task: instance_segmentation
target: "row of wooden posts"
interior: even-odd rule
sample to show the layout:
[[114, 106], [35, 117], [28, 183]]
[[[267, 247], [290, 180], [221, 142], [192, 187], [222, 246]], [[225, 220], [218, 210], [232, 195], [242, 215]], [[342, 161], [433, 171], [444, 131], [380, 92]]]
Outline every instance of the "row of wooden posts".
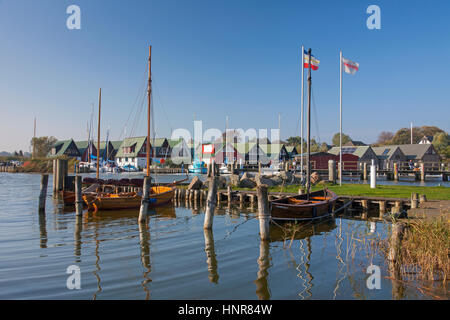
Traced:
[[[187, 202], [201, 202], [206, 201], [206, 206], [204, 222], [204, 230], [211, 230], [213, 225], [214, 209], [225, 193], [218, 190], [219, 179], [217, 167], [215, 170], [208, 169], [208, 191], [202, 190], [175, 189], [174, 198], [175, 201], [184, 200]], [[242, 192], [238, 192], [239, 203], [243, 204], [248, 198], [251, 206], [258, 202], [258, 214], [260, 229], [260, 235], [262, 240], [269, 240], [269, 228], [271, 217], [269, 201], [276, 197], [273, 195], [269, 196], [267, 186], [262, 185], [258, 185], [256, 193]], [[67, 160], [58, 160], [54, 164], [53, 195], [57, 194], [59, 191], [64, 189], [64, 177], [67, 176]], [[138, 220], [140, 223], [146, 221], [148, 209], [150, 202], [149, 198], [151, 185], [149, 178], [145, 176], [143, 186], [143, 195]], [[83, 211], [82, 186], [82, 176], [75, 176], [75, 199], [76, 215], [82, 215]], [[360, 202], [363, 212], [363, 219], [366, 214], [371, 204], [378, 203], [380, 214], [381, 219], [386, 212], [387, 200], [378, 200], [360, 199], [351, 201]], [[47, 173], [41, 176], [41, 188], [39, 198], [39, 212], [45, 211], [45, 201], [47, 193], [48, 177]], [[426, 202], [426, 196], [413, 193], [409, 203], [411, 208], [417, 208], [419, 202]], [[394, 204], [391, 208], [391, 213], [398, 213], [404, 208], [404, 203], [400, 200], [393, 200]], [[229, 185], [226, 192], [226, 200], [231, 204], [234, 194]]]
[[[175, 200], [182, 197], [188, 200], [198, 201], [203, 200], [206, 196], [206, 205], [203, 229], [208, 230], [212, 230], [214, 217], [214, 211], [217, 204], [220, 199], [220, 193], [218, 193], [219, 175], [218, 165], [208, 166], [208, 181], [208, 191], [200, 190], [193, 190], [177, 189], [174, 196]], [[260, 234], [261, 240], [269, 240], [269, 229], [271, 216], [270, 212], [267, 186], [258, 185], [257, 188], [258, 210], [258, 215], [260, 227]], [[138, 222], [143, 223], [146, 221], [149, 202], [150, 181], [149, 177], [145, 177], [143, 185], [143, 195], [139, 215]], [[231, 202], [232, 193], [231, 192], [231, 187], [227, 188], [228, 194], [228, 198]], [[251, 201], [254, 201], [254, 196], [252, 195]]]
[[[340, 178], [340, 163], [336, 164], [336, 160], [329, 160], [328, 165], [328, 180], [334, 182]], [[398, 163], [394, 163], [392, 171], [386, 172], [386, 176], [387, 180], [399, 181], [400, 173], [399, 167]], [[414, 172], [415, 178], [416, 181], [420, 181], [424, 182], [426, 179], [425, 163], [420, 163], [420, 170]], [[369, 168], [368, 163], [364, 162], [361, 169], [361, 179], [365, 181], [369, 180]], [[443, 171], [442, 176], [442, 181], [449, 181], [449, 175]], [[375, 175], [377, 174], [377, 170], [375, 166]]]
[[19, 170], [17, 166], [3, 165], [1, 166], [0, 167], [0, 172], [17, 173]]

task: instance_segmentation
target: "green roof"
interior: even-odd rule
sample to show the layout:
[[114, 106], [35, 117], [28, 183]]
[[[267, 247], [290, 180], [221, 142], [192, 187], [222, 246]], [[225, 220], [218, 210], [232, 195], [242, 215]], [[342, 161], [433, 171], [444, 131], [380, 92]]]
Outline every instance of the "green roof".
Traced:
[[[116, 157], [137, 157], [138, 154], [141, 149], [146, 141], [146, 137], [144, 136], [142, 137], [125, 138], [120, 146], [116, 155]], [[129, 147], [135, 146], [133, 151], [135, 152], [128, 153], [124, 153], [124, 148]]]
[[110, 141], [115, 150], [118, 150], [121, 145], [123, 141]]
[[152, 145], [152, 147], [159, 147], [163, 146], [163, 145], [167, 139], [165, 138], [157, 138], [153, 139], [150, 139], [150, 141]]
[[[344, 154], [352, 154], [357, 156], [361, 158], [367, 151], [367, 150], [372, 147], [368, 146], [344, 146], [342, 147], [343, 153]], [[327, 152], [335, 155], [339, 155], [340, 151], [340, 148], [338, 147], [333, 147]]]
[[[67, 150], [71, 144], [72, 143], [74, 143], [73, 139], [68, 140], [58, 141], [52, 146], [52, 150], [54, 148], [59, 148], [59, 150], [55, 153], [57, 154], [49, 154], [52, 156], [60, 156], [64, 155]], [[76, 144], [75, 145], [76, 147]]]

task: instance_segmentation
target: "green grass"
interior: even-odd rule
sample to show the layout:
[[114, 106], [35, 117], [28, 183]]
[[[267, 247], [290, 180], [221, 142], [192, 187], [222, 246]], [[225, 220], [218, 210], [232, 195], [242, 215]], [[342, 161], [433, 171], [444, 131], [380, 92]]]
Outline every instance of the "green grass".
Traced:
[[[434, 187], [412, 186], [378, 185], [376, 189], [371, 189], [370, 185], [356, 184], [344, 184], [340, 186], [336, 184], [320, 184], [312, 187], [312, 191], [320, 190], [324, 187], [326, 187], [332, 191], [339, 195], [360, 196], [388, 197], [395, 198], [410, 198], [412, 193], [425, 194], [429, 200], [450, 200], [450, 188], [446, 187]], [[269, 187], [269, 192], [279, 192], [298, 193], [299, 185], [289, 185], [283, 187], [279, 186]], [[250, 190], [252, 189], [240, 188], [232, 188], [236, 190]]]

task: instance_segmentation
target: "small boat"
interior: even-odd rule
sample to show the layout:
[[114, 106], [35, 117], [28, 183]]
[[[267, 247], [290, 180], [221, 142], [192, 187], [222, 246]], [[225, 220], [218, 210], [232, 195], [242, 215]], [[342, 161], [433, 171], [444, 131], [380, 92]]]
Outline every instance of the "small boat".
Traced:
[[329, 215], [333, 210], [334, 205], [338, 197], [336, 194], [329, 190], [325, 189], [309, 193], [309, 201], [307, 194], [293, 196], [277, 199], [270, 202], [271, 205], [272, 219], [277, 220], [312, 220], [322, 218]]
[[310, 192], [311, 181], [310, 142], [311, 98], [311, 49], [308, 50], [308, 66], [309, 70], [308, 81], [308, 92], [307, 133], [307, 169], [306, 194], [287, 197], [270, 201], [271, 207], [272, 219], [277, 220], [313, 220], [325, 217], [331, 214], [335, 203], [337, 199], [337, 195], [328, 189]]
[[224, 163], [219, 169], [220, 174], [231, 174], [230, 170], [228, 168]]
[[204, 174], [208, 173], [207, 172], [207, 168], [205, 162], [201, 161], [197, 159], [197, 160], [194, 161], [193, 164], [189, 165], [188, 170], [189, 173]]
[[[74, 205], [76, 200], [75, 193], [74, 191], [64, 190], [61, 193], [64, 205]], [[88, 187], [83, 189], [82, 191], [82, 195], [84, 195], [90, 200], [94, 198], [96, 196], [97, 192], [96, 192], [99, 185], [97, 184], [93, 184]]]
[[[87, 210], [92, 210], [96, 212], [100, 210], [115, 210], [137, 208], [141, 206], [142, 195], [134, 192], [130, 192], [126, 193], [119, 193], [99, 194], [92, 198], [86, 195], [82, 196], [89, 209]], [[155, 186], [150, 189], [149, 208], [160, 206], [171, 202], [174, 195], [174, 188], [163, 186]]]

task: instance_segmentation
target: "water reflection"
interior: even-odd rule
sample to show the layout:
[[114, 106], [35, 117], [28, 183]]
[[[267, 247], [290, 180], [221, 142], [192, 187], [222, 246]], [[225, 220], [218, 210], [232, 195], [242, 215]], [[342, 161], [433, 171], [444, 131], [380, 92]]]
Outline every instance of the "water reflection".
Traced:
[[205, 251], [207, 259], [206, 261], [209, 274], [208, 277], [210, 282], [217, 284], [218, 284], [219, 274], [218, 276], [217, 267], [218, 266], [216, 257], [214, 243], [214, 239], [212, 230], [208, 230], [204, 229]]
[[260, 241], [260, 248], [259, 246], [260, 252], [259, 257], [257, 261], [259, 268], [257, 274], [257, 279], [255, 280], [256, 288], [256, 294], [260, 300], [268, 300], [271, 296], [269, 287], [268, 282], [268, 269], [270, 268], [269, 243], [268, 241]]
[[82, 216], [76, 216], [74, 238], [75, 243], [74, 244], [75, 249], [74, 247], [75, 262], [77, 263], [81, 262], [81, 245], [82, 241], [81, 239], [82, 225]]
[[39, 215], [39, 222], [40, 240], [40, 248], [47, 248], [47, 240], [48, 242], [47, 234], [46, 221], [46, 217], [45, 212], [40, 212]]
[[147, 301], [150, 297], [150, 291], [147, 287], [147, 284], [151, 282], [149, 275], [151, 271], [150, 254], [150, 236], [149, 227], [146, 221], [139, 223], [139, 234], [141, 254], [141, 262], [144, 269], [143, 276], [143, 280], [141, 283], [145, 293], [145, 298]]
[[298, 239], [300, 256], [299, 257], [299, 263], [296, 262], [295, 255], [291, 255], [294, 263], [298, 272], [297, 276], [301, 282], [302, 289], [297, 295], [302, 299], [307, 299], [312, 297], [312, 289], [314, 285], [313, 281], [314, 277], [310, 269], [311, 267], [311, 258], [312, 252], [311, 237], [329, 232], [336, 228], [335, 219], [322, 220], [324, 221], [280, 224], [271, 225], [270, 234], [271, 242], [278, 242], [282, 241], [284, 245], [289, 247], [289, 250], [296, 239], [297, 241]]

